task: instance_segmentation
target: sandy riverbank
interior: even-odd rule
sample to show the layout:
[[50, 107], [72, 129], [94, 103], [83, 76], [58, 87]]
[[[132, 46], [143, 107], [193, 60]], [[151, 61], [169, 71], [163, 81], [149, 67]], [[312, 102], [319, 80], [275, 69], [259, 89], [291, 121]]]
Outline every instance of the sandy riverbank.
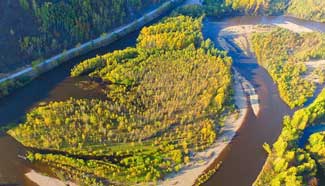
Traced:
[[208, 167], [214, 163], [215, 159], [218, 158], [221, 153], [230, 142], [235, 135], [238, 129], [241, 127], [248, 112], [248, 101], [243, 88], [242, 82], [243, 78], [241, 77], [239, 73], [235, 72], [234, 77], [235, 82], [233, 86], [235, 93], [234, 97], [236, 106], [237, 106], [239, 114], [235, 114], [231, 115], [226, 119], [225, 124], [221, 131], [221, 133], [218, 138], [212, 146], [208, 149], [202, 152], [196, 153], [191, 159], [191, 163], [185, 167], [179, 172], [175, 174], [168, 176], [165, 180], [160, 182], [158, 185], [165, 186], [189, 186], [194, 184], [196, 180]]
[[[218, 40], [221, 47], [226, 51], [230, 52], [230, 51], [238, 53], [239, 55], [243, 55], [247, 57], [254, 57], [254, 53], [251, 48], [250, 35], [252, 33], [260, 32], [264, 32], [270, 28], [269, 26], [251, 25], [239, 25], [241, 26], [236, 26], [228, 27], [222, 30], [221, 31], [218, 36]], [[255, 116], [259, 116], [258, 115], [260, 111], [259, 97], [253, 85], [247, 80], [243, 77], [239, 75], [239, 79], [242, 83], [244, 90], [245, 94], [249, 96], [250, 105], [251, 105]]]
[[[229, 52], [230, 51], [234, 52], [240, 55], [243, 55], [247, 57], [254, 57], [254, 53], [252, 49], [250, 40], [251, 34], [259, 32], [267, 32], [276, 27], [280, 27], [291, 31], [296, 33], [313, 32], [313, 30], [302, 25], [299, 25], [289, 21], [274, 21], [264, 25], [240, 25], [227, 27], [221, 30], [218, 36], [218, 41], [221, 47], [225, 50]], [[255, 115], [257, 116], [260, 110], [258, 102], [259, 100], [258, 95], [255, 91], [254, 87], [247, 81], [247, 82], [244, 86], [244, 90], [250, 97], [250, 103], [252, 106]], [[314, 69], [324, 65], [324, 61], [319, 62], [309, 62], [305, 63], [308, 69], [306, 74], [306, 78], [312, 81], [317, 82], [320, 80], [311, 73]]]
[[314, 74], [314, 72], [316, 69], [321, 70], [325, 70], [325, 60], [312, 60], [314, 61], [310, 61], [303, 63], [306, 65], [307, 69], [307, 70], [303, 76], [303, 78], [307, 79], [309, 81], [313, 82], [317, 84], [323, 84], [322, 80], [320, 76], [316, 74]]
[[286, 21], [282, 22], [278, 22], [272, 23], [274, 25], [282, 28], [287, 29], [294, 32], [299, 33], [309, 32], [313, 32], [313, 30], [304, 26], [296, 24], [292, 22]]
[[58, 179], [46, 176], [43, 175], [33, 170], [32, 170], [24, 175], [26, 176], [26, 177], [35, 183], [40, 186], [76, 186], [78, 185], [69, 181], [65, 182], [61, 181]]

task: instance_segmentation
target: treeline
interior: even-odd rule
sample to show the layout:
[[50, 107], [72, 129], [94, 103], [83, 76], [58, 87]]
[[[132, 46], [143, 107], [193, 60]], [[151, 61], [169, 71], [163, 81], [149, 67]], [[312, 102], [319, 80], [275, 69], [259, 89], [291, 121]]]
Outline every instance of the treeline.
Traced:
[[35, 59], [44, 58], [51, 54], [61, 52], [65, 49], [71, 48], [78, 44], [88, 40], [93, 39], [108, 31], [136, 18], [139, 13], [146, 7], [164, 2], [165, 0], [91, 0], [70, 0], [66, 1], [62, 0], [20, 0], [21, 7], [24, 7], [25, 11], [29, 11], [38, 20], [40, 33], [36, 35], [27, 36], [21, 39], [20, 44], [21, 50], [27, 55]]
[[268, 0], [204, 0], [203, 4], [207, 14], [214, 16], [223, 16], [231, 14], [259, 15], [283, 15], [281, 14], [289, 15], [303, 19], [317, 21], [321, 22], [325, 22], [325, 2], [322, 0]]
[[[85, 61], [76, 66], [71, 72], [71, 76], [87, 75], [107, 85], [104, 91], [108, 98], [104, 100], [92, 99], [72, 99], [62, 102], [52, 102], [34, 109], [28, 114], [24, 123], [9, 131], [10, 135], [14, 137], [25, 146], [53, 151], [53, 153], [32, 153], [27, 157], [31, 160], [43, 162], [48, 164], [57, 172], [63, 171], [66, 178], [75, 180], [82, 185], [105, 185], [109, 182], [113, 184], [128, 185], [143, 182], [155, 182], [169, 173], [178, 171], [191, 161], [191, 154], [203, 150], [211, 145], [218, 135], [217, 129], [222, 127], [222, 113], [231, 108], [230, 94], [231, 76], [231, 59], [223, 53], [216, 50], [210, 41], [204, 41], [201, 32], [202, 18], [192, 18], [184, 16], [168, 18], [158, 24], [143, 29], [140, 34], [136, 48], [129, 48], [93, 58]], [[67, 155], [54, 154], [55, 151], [63, 152]]]
[[231, 14], [236, 14], [259, 15], [279, 15], [284, 13], [287, 7], [289, 0], [204, 0], [203, 4], [204, 4], [206, 11], [208, 15], [217, 16], [219, 16]]
[[231, 6], [232, 9], [236, 11], [243, 12], [247, 14], [254, 15], [277, 15], [282, 14], [285, 10], [289, 0], [226, 0], [226, 5]]
[[301, 109], [295, 112], [291, 119], [289, 116], [285, 116], [283, 122], [283, 129], [277, 141], [273, 144], [272, 148], [266, 144], [264, 146], [267, 152], [269, 153], [267, 161], [257, 180], [255, 181], [254, 186], [275, 185], [292, 185], [296, 186], [309, 185], [317, 185], [317, 179], [315, 178], [317, 169], [316, 163], [310, 153], [311, 149], [307, 147], [307, 150], [299, 148], [298, 144], [304, 130], [307, 126], [314, 125], [316, 121], [324, 120], [325, 112], [325, 88], [312, 104], [306, 108]]
[[287, 14], [293, 16], [303, 19], [321, 22], [325, 23], [325, 1], [321, 0], [303, 0], [305, 1], [299, 0], [291, 0], [291, 3], [287, 11]]
[[307, 33], [299, 34], [283, 29], [278, 28], [270, 32], [264, 33], [258, 33], [253, 35], [252, 40], [253, 48], [259, 64], [266, 68], [271, 76], [278, 85], [280, 95], [285, 102], [292, 108], [303, 105], [309, 97], [312, 97], [315, 89], [314, 83], [302, 77], [307, 70], [307, 66], [303, 63], [310, 60], [325, 59], [325, 35], [320, 33]]
[[313, 158], [315, 158], [316, 162], [318, 162], [322, 169], [325, 170], [325, 132], [320, 132], [311, 135], [306, 146], [306, 150], [310, 153]]

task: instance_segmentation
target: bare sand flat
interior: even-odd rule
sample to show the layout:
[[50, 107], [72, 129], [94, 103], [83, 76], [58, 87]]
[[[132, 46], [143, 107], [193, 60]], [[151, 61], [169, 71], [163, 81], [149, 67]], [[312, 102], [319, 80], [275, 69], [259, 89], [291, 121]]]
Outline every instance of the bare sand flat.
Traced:
[[[240, 25], [236, 26], [233, 26], [227, 27], [221, 30], [218, 36], [218, 41], [221, 47], [225, 50], [229, 52], [230, 51], [235, 51], [235, 52], [244, 54], [246, 56], [250, 57], [254, 56], [254, 52], [252, 51], [251, 46], [250, 37], [252, 33], [265, 32], [269, 31], [272, 27], [273, 26], [265, 25]], [[240, 49], [240, 51], [237, 50]]]
[[40, 186], [77, 186], [77, 184], [70, 182], [65, 182], [61, 181], [58, 179], [46, 176], [43, 175], [33, 170], [25, 174], [26, 177], [35, 183]]
[[[224, 29], [219, 33], [218, 40], [221, 47], [225, 50], [229, 52], [230, 51], [234, 51], [238, 53], [243, 54], [248, 57], [252, 57], [254, 56], [253, 52], [251, 48], [251, 43], [249, 38], [252, 33], [260, 32], [264, 32], [270, 29], [272, 27], [267, 26], [255, 25], [241, 25], [239, 26], [234, 26], [228, 27]], [[238, 76], [240, 81], [243, 86], [245, 94], [250, 97], [249, 98], [250, 104], [256, 117], [258, 115], [260, 111], [259, 99], [258, 95], [255, 90], [254, 86], [247, 80], [243, 77], [242, 76]], [[239, 72], [234, 71], [237, 73]]]
[[316, 75], [312, 72], [317, 69], [324, 69], [325, 71], [325, 60], [314, 60], [312, 61], [304, 62], [307, 68], [307, 70], [303, 76], [303, 77], [309, 81], [320, 84], [322, 84], [322, 81], [319, 76]]
[[[259, 116], [258, 115], [260, 111], [259, 97], [255, 90], [254, 86], [247, 80], [242, 76], [238, 75], [236, 76], [239, 77], [239, 81], [241, 82], [245, 95], [249, 97], [249, 101], [252, 108], [255, 116]], [[237, 72], [235, 71], [235, 73], [239, 73]]]
[[273, 25], [283, 28], [284, 28], [297, 33], [309, 32], [313, 32], [313, 30], [309, 28], [305, 27], [301, 25], [298, 25], [292, 22], [286, 21], [279, 23], [273, 23]]
[[230, 142], [235, 135], [237, 130], [240, 128], [244, 121], [246, 115], [248, 111], [247, 106], [248, 108], [247, 98], [245, 95], [243, 87], [240, 80], [242, 78], [239, 73], [235, 72], [234, 78], [235, 80], [234, 87], [235, 93], [234, 100], [240, 114], [233, 114], [228, 117], [225, 122], [225, 125], [222, 129], [221, 134], [212, 146], [208, 149], [202, 152], [196, 153], [191, 159], [191, 163], [185, 167], [179, 172], [175, 174], [172, 174], [158, 184], [162, 186], [189, 186], [194, 184], [196, 180], [215, 160]]

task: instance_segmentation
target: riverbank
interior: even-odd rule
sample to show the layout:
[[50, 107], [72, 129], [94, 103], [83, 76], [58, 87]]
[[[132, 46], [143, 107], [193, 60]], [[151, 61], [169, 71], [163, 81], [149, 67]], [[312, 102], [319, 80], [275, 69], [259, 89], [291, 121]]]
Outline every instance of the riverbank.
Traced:
[[24, 175], [26, 176], [26, 177], [35, 183], [39, 186], [78, 186], [78, 185], [74, 183], [69, 181], [65, 182], [62, 181], [58, 179], [46, 176], [43, 175], [33, 170], [32, 170]]
[[[251, 49], [251, 45], [249, 39], [249, 34], [255, 32], [257, 32], [259, 28], [260, 29], [264, 30], [268, 28], [269, 27], [264, 27], [252, 25], [242, 25], [240, 26], [236, 26], [228, 27], [225, 29], [221, 30], [218, 36], [218, 40], [219, 44], [225, 51], [230, 52], [234, 52], [238, 54], [244, 54], [246, 58], [247, 57], [251, 57], [254, 55], [252, 50]], [[260, 111], [259, 97], [253, 85], [247, 80], [243, 77], [239, 76], [241, 78], [240, 81], [243, 82], [243, 86], [245, 94], [249, 96], [250, 105], [251, 105], [255, 116], [259, 116], [258, 115]]]
[[[220, 45], [224, 45], [228, 50], [234, 52], [239, 56], [241, 56], [241, 52], [246, 57], [254, 58], [254, 56], [250, 46], [251, 46], [250, 41], [250, 34], [258, 32], [264, 32], [265, 25], [260, 26], [248, 25], [242, 25], [240, 26], [234, 26], [224, 29], [220, 32], [219, 37], [221, 36], [220, 40], [224, 42]], [[275, 27], [275, 26], [290, 30], [291, 31], [296, 33], [300, 33], [313, 32], [310, 28], [306, 27], [303, 25], [299, 25], [286, 21], [282, 23], [276, 21], [267, 25], [270, 29], [270, 26]], [[267, 162], [274, 161], [268, 157], [264, 164], [261, 172], [255, 180], [260, 180], [262, 172], [266, 169], [269, 169]], [[316, 61], [319, 63], [306, 62], [307, 68], [313, 70], [312, 65], [318, 67], [322, 66], [322, 61]], [[310, 80], [314, 80], [319, 81], [315, 77], [311, 77]], [[258, 184], [255, 181], [254, 185]]]
[[[235, 26], [231, 25], [222, 29], [218, 35], [218, 40], [222, 48], [227, 51], [240, 57], [244, 57], [255, 58], [255, 53], [252, 46], [252, 35], [258, 33], [271, 32], [269, 31], [275, 30], [276, 27], [282, 28], [298, 34], [305, 33], [313, 32], [315, 31], [304, 25], [297, 24], [293, 21], [281, 19], [269, 20], [266, 19], [261, 21], [259, 25], [248, 24]], [[306, 62], [307, 71], [303, 74], [302, 78], [314, 83], [320, 84], [324, 81], [322, 77], [320, 67], [324, 66], [324, 61], [320, 60], [321, 61]], [[252, 86], [248, 85], [248, 91], [254, 90]], [[319, 68], [318, 74], [314, 74], [314, 69]], [[251, 98], [251, 101], [253, 101], [252, 105], [254, 105], [255, 98]], [[253, 107], [256, 116], [256, 109]], [[285, 100], [285, 95], [281, 98]], [[258, 62], [261, 64], [264, 62], [260, 61]]]
[[[297, 185], [307, 185], [315, 178], [315, 174], [317, 170], [317, 166], [315, 162], [318, 159], [314, 159], [309, 152], [301, 149], [304, 145], [304, 143], [309, 139], [305, 139], [309, 136], [307, 129], [312, 126], [315, 133], [318, 130], [324, 130], [320, 124], [320, 128], [316, 128], [315, 122], [321, 120], [321, 122], [325, 113], [323, 109], [325, 101], [325, 90], [324, 88], [313, 103], [308, 106], [296, 111], [291, 117], [284, 120], [285, 127], [282, 130], [280, 135], [272, 148], [268, 150], [268, 157], [262, 169], [253, 184], [253, 186], [263, 186], [267, 183], [278, 183], [283, 185], [287, 185], [294, 182]], [[297, 169], [301, 171], [291, 174], [293, 169]], [[278, 146], [278, 144], [292, 144], [285, 146]], [[295, 159], [302, 157], [298, 163]], [[288, 165], [282, 168], [281, 165]], [[288, 175], [288, 177], [283, 177], [283, 175]], [[281, 163], [277, 162], [281, 159]], [[281, 167], [280, 169], [276, 167]], [[285, 179], [289, 177], [290, 179]], [[317, 186], [317, 179], [316, 184]]]
[[325, 69], [325, 60], [311, 60], [303, 63], [307, 66], [307, 70], [304, 74], [303, 77], [309, 81], [316, 83], [321, 85], [325, 83], [325, 77], [321, 77], [321, 74], [316, 74], [314, 73], [317, 69], [322, 71], [323, 70]]
[[248, 101], [247, 96], [244, 91], [244, 84], [247, 83], [241, 75], [235, 70], [234, 77], [234, 83], [233, 87], [235, 91], [234, 98], [236, 107], [237, 105], [238, 112], [227, 117], [224, 123], [224, 127], [221, 129], [221, 133], [213, 145], [205, 151], [197, 153], [192, 157], [191, 163], [187, 165], [178, 173], [167, 176], [165, 180], [160, 182], [159, 185], [164, 186], [172, 186], [170, 185], [179, 186], [186, 186], [193, 185], [199, 176], [205, 172], [215, 161], [219, 157], [221, 153], [230, 143], [243, 123], [248, 112]]
[[179, 4], [183, 2], [183, 0], [171, 0], [161, 5], [161, 6], [156, 9], [146, 14], [140, 18], [126, 25], [119, 28], [110, 33], [80, 45], [76, 47], [55, 56], [40, 63], [36, 65], [27, 67], [6, 77], [0, 79], [0, 98], [9, 94], [17, 87], [22, 87], [41, 74], [50, 70], [65, 62], [70, 60], [75, 57], [85, 54], [91, 51], [102, 47], [110, 44], [140, 28], [174, 8]]

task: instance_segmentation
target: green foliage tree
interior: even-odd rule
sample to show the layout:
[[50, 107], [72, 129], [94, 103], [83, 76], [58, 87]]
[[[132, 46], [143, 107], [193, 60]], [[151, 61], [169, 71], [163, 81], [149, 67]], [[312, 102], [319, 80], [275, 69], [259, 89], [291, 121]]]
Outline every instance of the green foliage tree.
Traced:
[[189, 163], [191, 154], [209, 147], [215, 140], [217, 136], [217, 130], [223, 114], [230, 107], [229, 90], [231, 83], [231, 59], [215, 49], [210, 41], [204, 41], [201, 31], [202, 18], [193, 18], [185, 16], [169, 17], [157, 24], [143, 29], [140, 34], [136, 48], [127, 48], [83, 61], [72, 69], [71, 76], [85, 75], [106, 85], [103, 90], [107, 96], [105, 100], [93, 99], [71, 99], [59, 102], [51, 102], [33, 109], [27, 116], [26, 122], [7, 132], [27, 147], [47, 150], [49, 153], [37, 153], [27, 156], [32, 160], [48, 164], [56, 171], [64, 171], [69, 179], [76, 180], [85, 185], [103, 184], [107, 182], [119, 184], [131, 185], [144, 182], [154, 182], [172, 172], [179, 171], [185, 164]]

